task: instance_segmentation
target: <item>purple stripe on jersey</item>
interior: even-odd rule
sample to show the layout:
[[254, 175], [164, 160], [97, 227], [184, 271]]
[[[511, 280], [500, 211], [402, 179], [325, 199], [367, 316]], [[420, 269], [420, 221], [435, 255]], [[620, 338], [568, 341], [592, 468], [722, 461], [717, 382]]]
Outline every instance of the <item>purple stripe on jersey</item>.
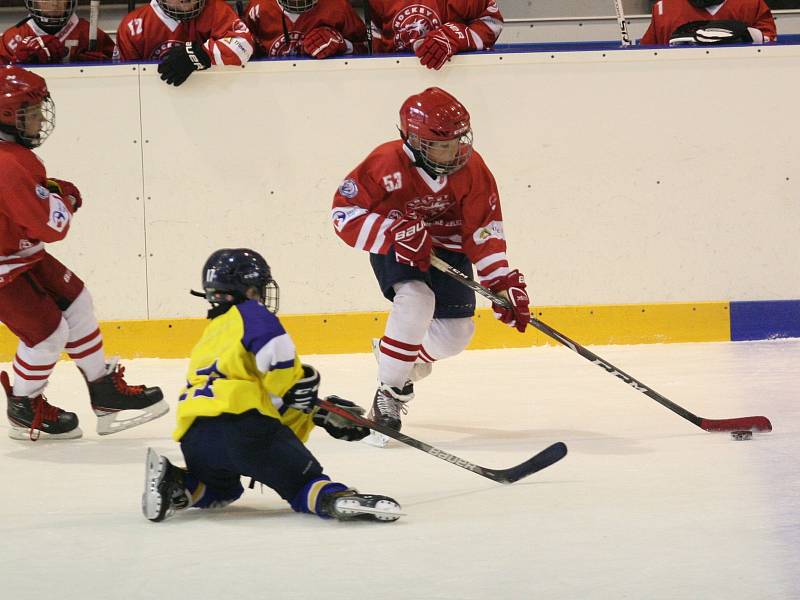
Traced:
[[244, 328], [244, 334], [242, 338], [242, 343], [249, 352], [256, 354], [268, 343], [273, 339], [286, 333], [278, 318], [263, 305], [255, 300], [249, 300], [236, 306], [242, 317]]

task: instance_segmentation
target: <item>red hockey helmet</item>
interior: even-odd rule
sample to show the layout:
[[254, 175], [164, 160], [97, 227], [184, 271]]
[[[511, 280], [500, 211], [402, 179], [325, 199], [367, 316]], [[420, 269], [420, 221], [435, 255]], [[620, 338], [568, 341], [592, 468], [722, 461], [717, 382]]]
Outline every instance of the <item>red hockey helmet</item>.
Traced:
[[400, 110], [400, 131], [403, 139], [414, 154], [417, 165], [436, 176], [452, 173], [464, 166], [470, 158], [472, 151], [472, 132], [470, 124], [470, 116], [466, 108], [453, 96], [440, 88], [432, 87], [410, 97], [404, 102]]
[[35, 148], [42, 144], [55, 128], [55, 109], [44, 79], [20, 66], [0, 66], [0, 131], [13, 137], [16, 142], [28, 148]]
[[199, 15], [205, 7], [206, 0], [157, 0], [158, 5], [166, 15], [178, 21], [187, 21], [193, 19]]

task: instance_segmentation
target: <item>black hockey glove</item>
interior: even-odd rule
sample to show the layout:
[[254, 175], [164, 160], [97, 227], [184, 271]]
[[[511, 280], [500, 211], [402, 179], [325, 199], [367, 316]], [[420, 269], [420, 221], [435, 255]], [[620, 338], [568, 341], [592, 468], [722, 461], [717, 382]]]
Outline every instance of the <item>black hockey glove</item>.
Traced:
[[747, 27], [743, 22], [731, 20], [706, 21], [702, 20], [689, 22], [682, 25], [675, 30], [670, 38], [669, 44], [673, 46], [688, 44], [718, 44], [752, 43], [753, 39]]
[[168, 84], [178, 86], [185, 82], [194, 71], [208, 69], [211, 65], [211, 59], [201, 44], [194, 42], [188, 42], [170, 48], [158, 66], [158, 71], [161, 75], [161, 79]]
[[[312, 419], [315, 425], [325, 428], [332, 437], [349, 441], [355, 441], [360, 440], [367, 436], [370, 432], [369, 428], [357, 425], [344, 417], [331, 412], [319, 406], [314, 413]], [[324, 398], [329, 402], [338, 406], [356, 416], [364, 416], [364, 409], [350, 401], [344, 399], [334, 395]]]
[[320, 375], [314, 367], [306, 364], [302, 364], [304, 374], [282, 398], [286, 408], [293, 408], [307, 413], [311, 411], [314, 403], [318, 397], [318, 392], [320, 384]]

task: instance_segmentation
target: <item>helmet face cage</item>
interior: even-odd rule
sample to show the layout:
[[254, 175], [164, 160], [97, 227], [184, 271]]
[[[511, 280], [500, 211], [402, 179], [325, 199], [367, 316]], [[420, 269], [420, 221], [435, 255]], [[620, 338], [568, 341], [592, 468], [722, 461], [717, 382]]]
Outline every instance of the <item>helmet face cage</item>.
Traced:
[[706, 8], [722, 2], [722, 0], [689, 0], [690, 4], [699, 9]]
[[[448, 140], [424, 139], [413, 133], [409, 134], [406, 141], [424, 167], [439, 176], [451, 174], [462, 168], [468, 161], [472, 153], [472, 146], [473, 136], [471, 128], [459, 136]], [[455, 146], [452, 151], [446, 152], [444, 148], [451, 145]]]
[[279, 4], [288, 12], [299, 14], [307, 11], [314, 7], [317, 4], [318, 0], [278, 0]]
[[160, 7], [166, 15], [178, 21], [185, 21], [190, 20], [196, 17], [201, 13], [205, 6], [206, 0], [157, 0]]
[[[55, 127], [55, 105], [48, 94], [41, 102], [21, 107], [15, 111], [15, 131], [11, 132], [19, 143], [28, 148], [35, 148], [41, 145], [53, 131]], [[38, 120], [39, 124], [35, 131], [30, 131], [30, 124]]]
[[75, 11], [77, 0], [25, 0], [25, 5], [27, 10], [37, 24], [47, 31], [56, 32], [65, 26]]

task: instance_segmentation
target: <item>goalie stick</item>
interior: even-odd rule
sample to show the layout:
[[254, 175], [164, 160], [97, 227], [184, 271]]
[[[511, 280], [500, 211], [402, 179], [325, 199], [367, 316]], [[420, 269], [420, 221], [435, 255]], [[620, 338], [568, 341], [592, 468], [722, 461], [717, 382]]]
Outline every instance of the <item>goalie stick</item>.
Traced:
[[357, 425], [371, 429], [454, 465], [470, 471], [499, 483], [510, 484], [552, 465], [566, 456], [568, 447], [562, 442], [555, 443], [519, 465], [505, 469], [492, 469], [480, 466], [421, 441], [379, 424], [369, 419], [355, 415], [344, 409], [324, 399], [317, 400], [319, 406], [348, 420]]
[[[725, 419], [708, 419], [698, 416], [676, 404], [646, 385], [536, 318], [531, 317], [529, 322], [534, 327], [621, 380], [705, 431], [712, 432], [727, 432], [745, 430], [760, 432], [772, 431], [770, 420], [763, 416], [754, 416]], [[494, 293], [455, 268], [437, 256], [431, 255], [431, 265], [493, 302], [506, 308], [511, 308], [510, 301]]]

